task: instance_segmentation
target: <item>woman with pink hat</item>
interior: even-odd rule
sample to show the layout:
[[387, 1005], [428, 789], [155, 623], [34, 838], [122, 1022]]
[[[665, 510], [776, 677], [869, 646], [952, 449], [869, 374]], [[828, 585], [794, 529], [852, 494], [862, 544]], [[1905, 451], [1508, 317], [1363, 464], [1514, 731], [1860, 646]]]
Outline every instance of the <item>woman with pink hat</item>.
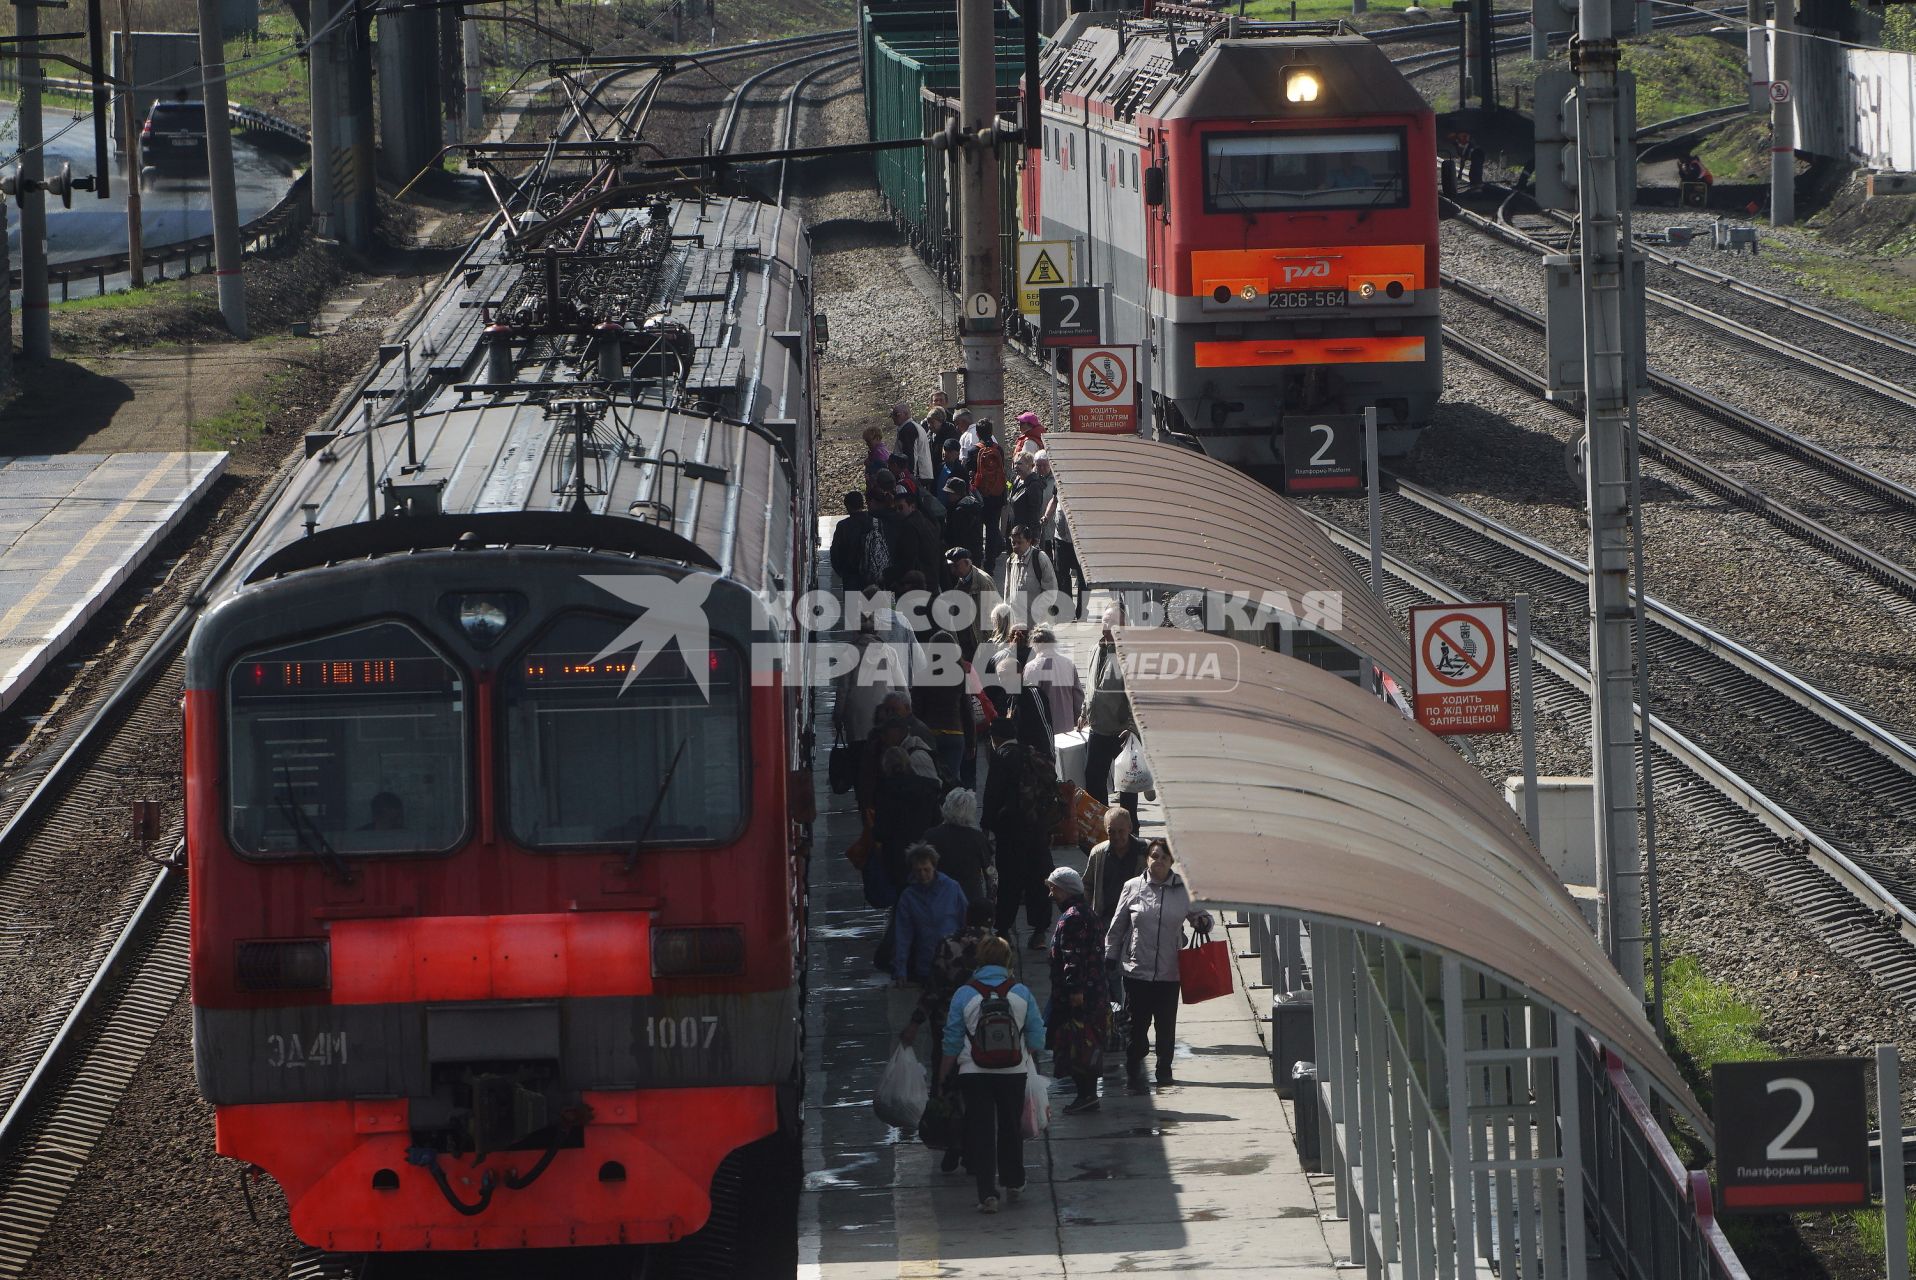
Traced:
[[1017, 415], [1016, 421], [1020, 429], [1012, 451], [1013, 457], [1025, 452], [1036, 452], [1044, 448], [1044, 428], [1035, 412], [1027, 411]]

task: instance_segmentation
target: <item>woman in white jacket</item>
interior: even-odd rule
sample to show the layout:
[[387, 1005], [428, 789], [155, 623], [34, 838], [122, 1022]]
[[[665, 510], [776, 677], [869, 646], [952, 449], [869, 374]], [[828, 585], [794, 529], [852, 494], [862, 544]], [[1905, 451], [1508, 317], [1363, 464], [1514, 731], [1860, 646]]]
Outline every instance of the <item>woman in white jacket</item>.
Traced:
[[1125, 883], [1106, 935], [1106, 960], [1121, 964], [1131, 1026], [1126, 1064], [1128, 1089], [1135, 1094], [1148, 1091], [1143, 1072], [1147, 1030], [1154, 1025], [1157, 1050], [1156, 1081], [1161, 1086], [1173, 1084], [1172, 1068], [1177, 1010], [1180, 1002], [1179, 961], [1183, 926], [1189, 922], [1199, 933], [1208, 933], [1212, 926], [1210, 914], [1193, 909], [1187, 886], [1175, 872], [1168, 843], [1160, 837], [1149, 843], [1145, 873]]

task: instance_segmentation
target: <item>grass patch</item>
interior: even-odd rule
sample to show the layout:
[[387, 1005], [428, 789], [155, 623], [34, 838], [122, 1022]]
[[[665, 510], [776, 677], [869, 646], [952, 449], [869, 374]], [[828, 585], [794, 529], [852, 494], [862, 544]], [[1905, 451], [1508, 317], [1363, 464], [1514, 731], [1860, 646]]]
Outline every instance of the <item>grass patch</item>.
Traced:
[[1785, 264], [1804, 285], [1829, 296], [1846, 300], [1876, 312], [1910, 323], [1916, 323], [1916, 275], [1904, 274], [1893, 262], [1876, 259], [1851, 259], [1791, 248], [1778, 250]]
[[1743, 52], [1712, 36], [1659, 36], [1623, 45], [1622, 66], [1636, 74], [1637, 118], [1640, 126], [1747, 99], [1748, 89]]
[[1700, 1093], [1706, 1091], [1710, 1069], [1720, 1061], [1772, 1060], [1778, 1054], [1759, 1037], [1761, 1014], [1726, 985], [1707, 978], [1694, 958], [1680, 955], [1666, 967], [1664, 990], [1666, 1021], [1669, 1035], [1696, 1069]]
[[285, 11], [265, 11], [260, 14], [257, 36], [249, 34], [226, 40], [225, 55], [232, 76], [228, 93], [231, 101], [271, 111], [294, 103], [306, 105], [310, 96], [306, 59], [298, 57], [272, 62], [297, 48], [300, 33], [296, 20]]
[[295, 375], [291, 370], [269, 374], [258, 391], [241, 391], [235, 395], [231, 404], [220, 413], [194, 422], [191, 429], [195, 448], [207, 450], [221, 450], [258, 439], [272, 420], [283, 409], [282, 394]]
[[55, 302], [50, 309], [61, 313], [104, 312], [135, 310], [181, 300], [186, 291], [182, 282], [177, 280], [158, 281], [138, 290], [125, 290]]

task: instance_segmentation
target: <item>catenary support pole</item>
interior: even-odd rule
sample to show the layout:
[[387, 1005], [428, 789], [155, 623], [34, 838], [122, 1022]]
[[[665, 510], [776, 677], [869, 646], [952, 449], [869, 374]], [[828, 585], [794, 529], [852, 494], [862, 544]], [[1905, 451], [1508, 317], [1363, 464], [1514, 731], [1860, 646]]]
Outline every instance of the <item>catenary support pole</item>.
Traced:
[[1380, 602], [1384, 597], [1382, 559], [1381, 498], [1380, 486], [1381, 482], [1378, 431], [1378, 412], [1375, 405], [1364, 408], [1364, 442], [1367, 472], [1367, 511], [1369, 542], [1369, 566], [1372, 591]]
[[1591, 720], [1600, 935], [1611, 960], [1634, 993], [1644, 992], [1642, 881], [1635, 729], [1634, 613], [1631, 599], [1632, 529], [1637, 507], [1631, 463], [1636, 431], [1632, 353], [1641, 341], [1641, 314], [1631, 315], [1627, 282], [1631, 205], [1622, 192], [1636, 180], [1623, 162], [1633, 121], [1622, 120], [1626, 92], [1608, 4], [1581, 4], [1578, 39], [1571, 56], [1577, 76], [1578, 147], [1586, 434], [1585, 471], [1590, 544], [1590, 649], [1593, 680]]
[[1879, 1044], [1876, 1053], [1881, 1171], [1883, 1193], [1886, 1254], [1886, 1280], [1910, 1280], [1906, 1195], [1902, 1133], [1898, 1050], [1896, 1044]]
[[40, 188], [44, 178], [42, 91], [43, 64], [38, 56], [39, 0], [15, 0], [16, 32], [20, 42], [18, 49], [19, 98], [18, 129], [20, 195], [16, 199], [20, 211], [21, 301], [21, 354], [27, 361], [44, 361], [51, 358], [51, 344], [47, 264], [45, 191]]
[[120, 0], [121, 57], [119, 72], [127, 87], [116, 95], [120, 105], [127, 181], [126, 212], [129, 253], [129, 284], [134, 290], [145, 286], [142, 197], [143, 186], [141, 137], [132, 85], [137, 84], [131, 11], [132, 0]]
[[202, 97], [206, 126], [210, 197], [215, 246], [215, 271], [221, 317], [231, 333], [242, 338], [248, 336], [236, 190], [225, 67], [222, 14], [219, 0], [199, 0], [199, 38], [203, 79]]
[[[1003, 340], [996, 306], [1001, 288], [999, 170], [994, 126], [996, 118], [994, 0], [959, 0], [959, 122], [964, 138], [958, 164], [962, 246], [960, 327], [966, 377], [966, 401], [977, 415], [1002, 422], [1003, 388]], [[980, 298], [990, 299], [989, 314], [978, 314]]]
[[482, 47], [479, 22], [468, 15], [462, 22], [462, 31], [464, 66], [464, 129], [466, 138], [475, 139], [484, 135], [483, 74]]
[[1519, 684], [1521, 744], [1525, 825], [1534, 843], [1538, 842], [1539, 814], [1540, 801], [1537, 792], [1536, 724], [1534, 702], [1531, 635], [1531, 600], [1528, 593], [1518, 593], [1515, 598], [1516, 656]]
[[1786, 226], [1794, 223], [1795, 139], [1794, 104], [1790, 101], [1777, 101], [1776, 84], [1791, 86], [1795, 75], [1795, 0], [1776, 0], [1774, 29], [1771, 38], [1772, 123], [1771, 174], [1772, 195], [1771, 222], [1772, 226]]

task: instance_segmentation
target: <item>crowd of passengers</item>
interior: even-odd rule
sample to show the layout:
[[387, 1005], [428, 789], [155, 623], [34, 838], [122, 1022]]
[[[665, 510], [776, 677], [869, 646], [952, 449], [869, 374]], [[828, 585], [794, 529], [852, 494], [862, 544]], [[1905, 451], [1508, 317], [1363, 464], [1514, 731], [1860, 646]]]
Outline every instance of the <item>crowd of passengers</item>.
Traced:
[[[875, 964], [919, 997], [900, 1039], [913, 1046], [927, 1023], [934, 1029], [933, 1105], [958, 1119], [942, 1168], [974, 1177], [981, 1213], [1022, 1192], [1025, 1080], [1048, 1050], [1052, 1074], [1076, 1086], [1066, 1116], [1098, 1111], [1106, 1056], [1122, 1061], [1129, 1092], [1148, 1093], [1144, 1062], [1155, 1045], [1157, 1085], [1171, 1085], [1183, 927], [1209, 931], [1210, 917], [1194, 909], [1166, 842], [1136, 837], [1138, 793], [1113, 790], [1113, 766], [1134, 728], [1112, 633], [1122, 616], [1108, 608], [1087, 678], [1038, 616], [1047, 596], [1081, 604], [1085, 583], [1060, 512], [1039, 417], [1021, 412], [1013, 440], [938, 395], [918, 418], [904, 402], [892, 407], [891, 426], [866, 429], [866, 489], [847, 493], [828, 556], [841, 589], [866, 596], [837, 693], [831, 785], [854, 794], [865, 826], [853, 849], [869, 905], [888, 914]], [[1049, 999], [1042, 1008], [1018, 977], [1021, 910], [1028, 949], [1049, 962]], [[1053, 843], [1074, 843], [1085, 827], [1102, 831], [1083, 872], [1054, 864]], [[1085, 737], [1082, 776], [1060, 779], [1060, 738]], [[891, 608], [918, 591], [945, 607]]]

